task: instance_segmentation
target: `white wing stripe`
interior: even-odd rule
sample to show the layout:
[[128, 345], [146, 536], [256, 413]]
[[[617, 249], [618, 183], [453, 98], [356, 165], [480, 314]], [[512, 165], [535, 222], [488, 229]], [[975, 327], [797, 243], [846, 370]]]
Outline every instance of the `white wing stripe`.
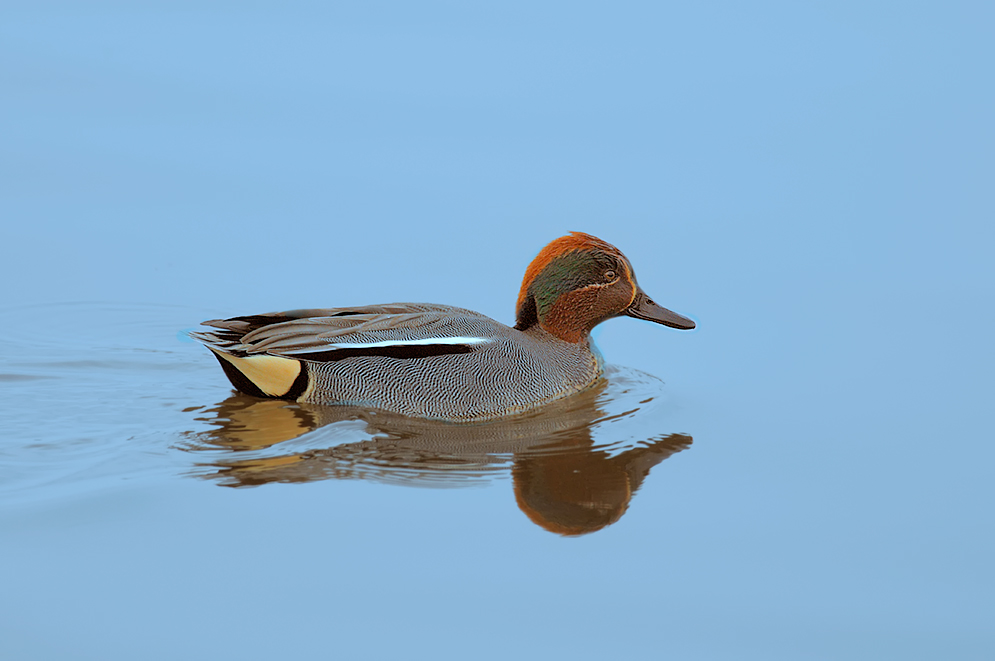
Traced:
[[331, 343], [327, 345], [328, 348], [341, 349], [359, 349], [394, 346], [433, 345], [448, 345], [475, 344], [486, 343], [494, 341], [486, 338], [457, 336], [455, 337], [445, 337], [425, 338], [414, 340], [390, 340], [366, 343]]

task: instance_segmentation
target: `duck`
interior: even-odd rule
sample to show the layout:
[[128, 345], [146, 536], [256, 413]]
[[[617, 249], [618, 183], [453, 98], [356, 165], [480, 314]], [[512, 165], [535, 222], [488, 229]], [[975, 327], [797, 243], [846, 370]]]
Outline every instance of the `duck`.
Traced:
[[394, 303], [353, 307], [291, 310], [204, 321], [206, 329], [189, 333], [213, 353], [235, 390], [248, 395], [322, 405], [344, 405], [455, 423], [475, 423], [523, 413], [591, 388], [603, 375], [605, 362], [590, 335], [595, 326], [608, 319], [625, 315], [680, 330], [695, 329], [694, 321], [655, 303], [638, 284], [631, 263], [617, 247], [584, 232], [572, 232], [547, 244], [527, 267], [517, 299], [515, 326], [507, 326], [480, 313], [454, 306], [423, 303]]

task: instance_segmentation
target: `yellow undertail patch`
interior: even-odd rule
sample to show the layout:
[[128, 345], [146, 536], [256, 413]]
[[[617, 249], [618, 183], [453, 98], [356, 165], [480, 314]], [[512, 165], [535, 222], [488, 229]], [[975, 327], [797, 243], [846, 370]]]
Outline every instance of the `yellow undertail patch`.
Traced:
[[286, 395], [301, 372], [302, 366], [299, 360], [266, 355], [236, 357], [220, 352], [214, 352], [220, 357], [228, 362], [237, 369], [263, 392], [270, 396], [279, 397]]

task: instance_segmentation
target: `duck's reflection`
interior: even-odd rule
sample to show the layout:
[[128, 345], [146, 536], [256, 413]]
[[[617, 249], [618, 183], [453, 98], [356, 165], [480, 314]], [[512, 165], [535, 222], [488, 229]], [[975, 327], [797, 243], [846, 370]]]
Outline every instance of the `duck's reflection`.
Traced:
[[683, 434], [645, 434], [632, 429], [646, 426], [629, 424], [653, 398], [638, 392], [624, 412], [606, 413], [632, 393], [633, 376], [651, 378], [640, 373], [615, 371], [593, 389], [529, 414], [475, 425], [449, 424], [348, 407], [323, 407], [235, 395], [203, 412], [212, 429], [197, 435], [193, 450], [225, 454], [211, 457], [209, 477], [226, 486], [241, 487], [276, 482], [304, 482], [334, 478], [356, 478], [424, 486], [461, 486], [511, 473], [517, 504], [534, 523], [561, 535], [584, 535], [618, 521], [652, 467], [691, 444], [691, 437]]

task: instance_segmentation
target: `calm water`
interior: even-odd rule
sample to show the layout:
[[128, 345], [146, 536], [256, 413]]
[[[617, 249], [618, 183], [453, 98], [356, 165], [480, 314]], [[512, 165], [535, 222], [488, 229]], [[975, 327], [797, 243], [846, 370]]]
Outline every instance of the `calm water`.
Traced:
[[[274, 8], [148, 6], [142, 10], [78, 3], [5, 11], [0, 38], [0, 147], [0, 659], [348, 658], [551, 658], [806, 659], [989, 659], [995, 657], [993, 375], [995, 165], [992, 11], [966, 2], [941, 7], [720, 5], [682, 9], [509, 5], [484, 9], [435, 4]], [[184, 334], [203, 319], [295, 308], [407, 301], [458, 304], [510, 323], [521, 274], [543, 243], [576, 228], [619, 245], [652, 298], [700, 323], [690, 334], [626, 318], [605, 323], [595, 337], [611, 368], [599, 388], [529, 416], [477, 426], [442, 425], [370, 412], [268, 402], [233, 394], [213, 357]]]

